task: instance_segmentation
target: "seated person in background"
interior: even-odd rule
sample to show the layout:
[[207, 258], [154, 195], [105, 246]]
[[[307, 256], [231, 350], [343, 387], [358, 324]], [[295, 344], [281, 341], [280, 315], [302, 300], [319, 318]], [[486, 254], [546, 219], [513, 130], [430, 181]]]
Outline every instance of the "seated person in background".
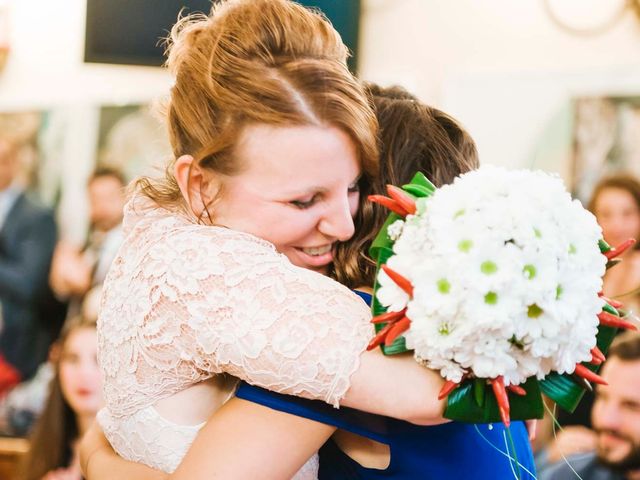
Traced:
[[67, 320], [59, 340], [54, 379], [51, 384], [47, 403], [31, 437], [31, 449], [26, 459], [22, 479], [27, 480], [81, 480], [81, 476], [76, 449], [76, 444], [94, 420], [96, 414], [103, 404], [102, 389], [102, 375], [96, 360], [97, 340], [95, 322], [78, 317]]
[[50, 283], [58, 298], [68, 299], [70, 303], [68, 316], [72, 317], [80, 314], [89, 318], [97, 318], [97, 307], [100, 295], [101, 287], [109, 267], [122, 241], [121, 225], [125, 198], [124, 190], [126, 183], [123, 175], [117, 170], [103, 167], [95, 170], [88, 182], [87, 187], [90, 210], [90, 230], [84, 247], [80, 248], [66, 241], [60, 241], [56, 247], [50, 277]]
[[52, 298], [47, 281], [57, 234], [53, 213], [30, 199], [25, 193], [25, 182], [20, 181], [21, 163], [20, 151], [26, 140], [0, 129], [0, 343], [0, 395], [21, 380], [29, 379], [35, 372], [37, 368], [47, 357], [49, 345], [57, 333], [48, 303]]
[[[632, 310], [636, 315], [640, 310], [640, 181], [631, 175], [621, 174], [601, 180], [595, 188], [589, 207], [594, 214], [603, 230], [604, 239], [611, 245], [617, 245], [630, 238], [636, 238], [638, 242], [635, 247], [622, 255], [623, 262], [614, 268], [608, 270], [604, 278], [603, 292], [608, 297], [618, 299], [624, 303], [626, 308]], [[634, 294], [624, 295], [634, 290]]]
[[[603, 231], [604, 238], [610, 245], [618, 245], [630, 238], [635, 238], [640, 242], [640, 180], [628, 174], [619, 174], [601, 180], [595, 187], [588, 208], [595, 216]], [[637, 243], [634, 249], [630, 249], [621, 256], [622, 263], [607, 271], [604, 278], [603, 291], [607, 297], [616, 299], [624, 303], [626, 308], [636, 316], [640, 310], [640, 248], [640, 243]], [[587, 451], [593, 444], [594, 434], [591, 430], [590, 414], [594, 399], [592, 392], [586, 392], [584, 397], [574, 412], [570, 414], [561, 410], [557, 410], [558, 422], [563, 426], [571, 426], [565, 429], [563, 440], [572, 445], [580, 445]]]
[[633, 480], [640, 479], [640, 334], [636, 332], [626, 332], [616, 338], [609, 352], [608, 358], [601, 371], [601, 376], [608, 382], [608, 386], [597, 385], [596, 396], [591, 414], [594, 431], [585, 430], [581, 432], [566, 430], [559, 433], [556, 440], [547, 448], [548, 459], [545, 463], [538, 465], [539, 480], [563, 480], [573, 478], [581, 478], [585, 480], [612, 480], [616, 479]]
[[32, 378], [16, 386], [0, 399], [0, 435], [20, 437], [26, 437], [43, 409], [47, 399], [49, 386], [54, 376], [54, 358], [56, 349], [52, 346], [50, 353], [49, 361], [41, 364], [36, 373]]

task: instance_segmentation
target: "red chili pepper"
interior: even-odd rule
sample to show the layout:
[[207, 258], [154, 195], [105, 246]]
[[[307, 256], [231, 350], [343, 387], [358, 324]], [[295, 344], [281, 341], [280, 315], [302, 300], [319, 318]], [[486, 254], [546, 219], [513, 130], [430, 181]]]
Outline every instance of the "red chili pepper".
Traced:
[[600, 362], [601, 363], [605, 361], [606, 359], [605, 355], [602, 352], [597, 346], [594, 346], [591, 350], [592, 357], [599, 360]]
[[591, 359], [588, 361], [593, 365], [601, 365], [603, 362], [604, 361], [594, 355], [592, 355]]
[[372, 318], [371, 323], [377, 324], [380, 323], [394, 322], [400, 319], [404, 316], [406, 312], [406, 307], [400, 311], [396, 311], [388, 312], [381, 314]]
[[450, 380], [447, 380], [439, 392], [438, 396], [438, 400], [441, 400], [448, 396], [455, 389], [460, 386], [460, 382], [454, 382]]
[[501, 418], [505, 426], [509, 428], [510, 422], [510, 417], [509, 419], [510, 409], [509, 402], [507, 393], [504, 384], [504, 380], [502, 376], [499, 376], [494, 379], [490, 380], [494, 394], [496, 398], [500, 412]]
[[634, 238], [630, 238], [619, 245], [604, 253], [605, 257], [610, 260], [620, 255], [625, 252], [625, 251], [636, 243], [636, 241]]
[[598, 295], [610, 305], [616, 309], [623, 308], [624, 304], [623, 303], [609, 298], [604, 296], [602, 292], [601, 291]]
[[574, 373], [583, 378], [589, 381], [603, 385], [608, 385], [606, 381], [600, 376], [581, 364], [577, 364]]
[[508, 385], [510, 386], [506, 387], [507, 389], [517, 395], [522, 396], [526, 396], [526, 391], [523, 387], [516, 385]]
[[403, 318], [394, 323], [392, 327], [389, 331], [385, 339], [385, 346], [390, 346], [394, 342], [396, 338], [404, 332], [410, 328], [411, 320], [407, 317], [403, 317]]
[[403, 276], [399, 274], [393, 270], [385, 264], [381, 265], [382, 269], [391, 279], [396, 284], [411, 297], [413, 296], [413, 287], [410, 281]]
[[367, 197], [369, 201], [380, 204], [382, 206], [403, 217], [407, 217], [408, 213], [405, 209], [401, 207], [399, 203], [392, 199], [381, 195], [370, 195]]
[[599, 321], [600, 319], [600, 324], [607, 326], [632, 330], [638, 330], [637, 326], [618, 317], [614, 315], [604, 311], [603, 311], [598, 314]]
[[393, 185], [387, 185], [387, 191], [390, 197], [394, 200], [405, 210], [410, 214], [415, 214], [416, 210], [416, 204], [414, 199], [402, 189], [397, 187]]
[[367, 347], [368, 351], [372, 350], [382, 344], [391, 328], [396, 324], [394, 323], [388, 323], [384, 328], [380, 330], [370, 342]]

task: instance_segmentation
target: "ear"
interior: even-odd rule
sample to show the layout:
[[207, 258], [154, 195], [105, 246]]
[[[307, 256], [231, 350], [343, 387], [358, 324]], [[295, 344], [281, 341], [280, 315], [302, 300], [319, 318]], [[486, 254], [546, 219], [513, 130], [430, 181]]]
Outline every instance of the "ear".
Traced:
[[212, 181], [209, 175], [205, 173], [200, 165], [189, 155], [183, 155], [176, 160], [174, 167], [174, 174], [182, 195], [190, 209], [199, 219], [205, 208], [210, 202], [215, 192], [211, 192], [212, 186]]

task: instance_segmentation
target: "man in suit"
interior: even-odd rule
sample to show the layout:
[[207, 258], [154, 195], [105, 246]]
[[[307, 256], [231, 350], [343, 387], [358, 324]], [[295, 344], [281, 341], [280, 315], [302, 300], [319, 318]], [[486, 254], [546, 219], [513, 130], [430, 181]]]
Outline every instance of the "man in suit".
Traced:
[[85, 245], [81, 248], [62, 239], [55, 248], [51, 269], [50, 284], [58, 299], [69, 301], [68, 318], [79, 315], [89, 319], [97, 319], [102, 285], [122, 240], [122, 231], [121, 226], [125, 201], [125, 179], [119, 170], [106, 167], [98, 167], [89, 179], [87, 185], [90, 219], [90, 227]]
[[39, 364], [46, 360], [48, 349], [55, 331], [48, 309], [52, 296], [48, 286], [48, 278], [52, 255], [56, 240], [56, 226], [52, 212], [28, 198], [16, 180], [20, 170], [19, 143], [14, 139], [0, 133], [0, 302], [2, 325], [0, 329], [0, 393], [3, 389], [2, 379], [7, 380], [7, 375], [19, 373], [19, 380], [25, 380], [34, 374]]

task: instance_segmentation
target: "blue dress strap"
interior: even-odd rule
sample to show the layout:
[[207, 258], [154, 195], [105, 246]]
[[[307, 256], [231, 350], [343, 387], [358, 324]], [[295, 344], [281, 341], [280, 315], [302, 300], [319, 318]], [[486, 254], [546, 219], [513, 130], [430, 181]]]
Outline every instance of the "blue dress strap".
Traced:
[[334, 426], [382, 443], [388, 443], [388, 435], [389, 431], [386, 417], [373, 415], [353, 409], [345, 407], [337, 409], [323, 402], [275, 393], [259, 387], [251, 386], [243, 382], [239, 386], [236, 396], [243, 399], [277, 410], [313, 420], [325, 424]]

